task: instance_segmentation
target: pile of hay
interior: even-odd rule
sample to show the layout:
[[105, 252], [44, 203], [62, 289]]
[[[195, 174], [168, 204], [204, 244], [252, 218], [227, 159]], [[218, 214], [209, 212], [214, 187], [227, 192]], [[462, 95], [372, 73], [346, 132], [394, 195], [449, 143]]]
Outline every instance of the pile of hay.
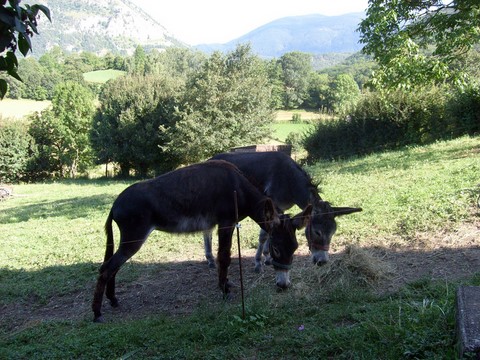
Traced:
[[341, 286], [347, 288], [354, 286], [368, 286], [374, 288], [382, 281], [386, 280], [392, 277], [394, 273], [393, 268], [387, 261], [375, 255], [370, 251], [357, 246], [350, 245], [346, 247], [344, 252], [335, 257], [332, 257], [328, 263], [315, 269], [312, 272], [311, 264], [300, 269], [301, 273], [299, 277], [302, 279], [302, 284], [299, 284], [299, 288], [315, 286], [315, 284], [320, 285], [320, 288], [327, 291]]

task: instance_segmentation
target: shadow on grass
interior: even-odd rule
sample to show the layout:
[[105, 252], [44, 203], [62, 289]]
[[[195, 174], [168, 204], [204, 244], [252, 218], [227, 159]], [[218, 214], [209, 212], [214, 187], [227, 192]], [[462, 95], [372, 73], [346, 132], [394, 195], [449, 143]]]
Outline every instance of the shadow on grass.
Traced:
[[46, 200], [40, 203], [23, 205], [18, 206], [8, 209], [2, 210], [0, 217], [0, 223], [9, 224], [22, 222], [30, 220], [41, 219], [49, 219], [57, 217], [63, 217], [69, 219], [74, 219], [87, 216], [90, 214], [98, 213], [98, 209], [108, 209], [115, 199], [116, 195], [103, 195], [81, 196], [65, 199], [50, 201]]
[[[102, 310], [108, 322], [115, 322], [147, 316], [157, 313], [169, 315], [189, 315], [201, 306], [214, 312], [229, 306], [241, 305], [240, 287], [234, 287], [232, 300], [226, 304], [217, 285], [217, 273], [215, 269], [209, 269], [205, 261], [194, 261], [190, 260], [162, 263], [137, 263], [134, 259], [124, 265], [117, 275], [117, 294], [121, 307], [113, 309], [105, 298]], [[45, 321], [91, 321], [93, 316], [90, 308], [99, 264], [89, 263], [48, 267], [38, 271], [13, 270], [6, 268], [0, 269], [0, 327], [5, 334], [13, 333], [36, 326]], [[431, 250], [424, 250], [373, 248], [361, 248], [387, 264], [394, 270], [392, 276], [375, 284], [383, 289], [382, 293], [394, 293], [405, 285], [419, 280], [466, 281], [480, 270], [480, 246], [471, 246], [458, 248], [442, 248]], [[260, 275], [253, 271], [253, 253], [244, 255], [242, 260], [244, 285], [246, 300], [259, 292], [265, 293], [272, 298], [301, 295], [299, 301], [315, 302], [328, 291], [318, 274], [323, 268], [312, 265], [307, 249], [303, 247], [295, 258], [291, 276], [292, 288], [279, 294], [274, 284], [275, 275], [272, 267], [266, 267]], [[228, 278], [235, 284], [240, 285], [238, 258], [233, 257]], [[342, 258], [346, 253], [341, 252], [331, 255], [331, 262]], [[352, 276], [362, 276], [361, 269], [350, 269]]]

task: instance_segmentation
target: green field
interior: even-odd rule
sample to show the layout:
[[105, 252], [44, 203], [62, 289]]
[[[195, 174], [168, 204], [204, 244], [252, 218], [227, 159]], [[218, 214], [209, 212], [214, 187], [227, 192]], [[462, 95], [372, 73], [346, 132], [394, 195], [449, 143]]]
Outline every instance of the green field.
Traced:
[[273, 139], [281, 142], [285, 142], [289, 134], [294, 133], [303, 134], [309, 130], [314, 128], [314, 124], [308, 123], [303, 123], [281, 122], [275, 122], [272, 124], [273, 132], [273, 136], [272, 134]]
[[[216, 272], [208, 269], [204, 261], [201, 235], [170, 235], [154, 231], [140, 252], [121, 269], [117, 277], [117, 290], [121, 306], [115, 310], [104, 304], [106, 324], [93, 324], [90, 303], [105, 244], [103, 225], [113, 200], [131, 182], [108, 180], [80, 180], [14, 185], [14, 197], [0, 203], [0, 355], [2, 359], [62, 359], [66, 358], [97, 359], [247, 359], [455, 359], [455, 289], [460, 284], [480, 285], [479, 267], [465, 268], [464, 263], [478, 264], [479, 237], [477, 198], [479, 194], [480, 137], [465, 137], [453, 141], [383, 153], [357, 159], [313, 164], [307, 169], [321, 185], [323, 197], [338, 206], [361, 206], [365, 211], [338, 219], [338, 229], [332, 244], [332, 258], [329, 266], [311, 266], [302, 230], [297, 234], [300, 244], [292, 272], [293, 287], [283, 292], [275, 291], [273, 269], [267, 267], [262, 274], [254, 274], [252, 262], [258, 229], [249, 219], [242, 222], [241, 235], [246, 297], [246, 319], [241, 318], [240, 288], [235, 288], [236, 298], [225, 303], [216, 284]], [[239, 284], [238, 258], [233, 258], [230, 278]], [[446, 274], [438, 277], [429, 266], [440, 266]]]
[[[318, 121], [329, 120], [330, 116], [313, 111], [301, 110], [280, 110], [275, 113], [275, 120], [272, 126], [273, 131], [272, 140], [275, 142], [279, 142], [284, 143], [288, 136], [292, 133], [303, 135], [315, 127], [315, 125]], [[300, 121], [291, 121], [295, 113], [300, 116]]]
[[0, 101], [0, 119], [8, 119], [6, 118], [20, 119], [27, 115], [31, 114], [37, 111], [40, 112], [44, 110], [50, 106], [51, 102], [46, 100], [47, 101], [39, 101], [23, 99], [19, 100], [9, 99], [4, 99]]
[[296, 110], [280, 110], [276, 111], [275, 116], [275, 120], [278, 121], [291, 121], [293, 117], [294, 113], [300, 116], [301, 121], [317, 121], [324, 118], [324, 114], [320, 114], [319, 112], [300, 109]]
[[101, 70], [84, 73], [83, 76], [85, 81], [89, 82], [102, 84], [106, 82], [111, 79], [114, 79], [120, 76], [123, 76], [127, 73], [125, 71], [110, 69], [108, 70]]

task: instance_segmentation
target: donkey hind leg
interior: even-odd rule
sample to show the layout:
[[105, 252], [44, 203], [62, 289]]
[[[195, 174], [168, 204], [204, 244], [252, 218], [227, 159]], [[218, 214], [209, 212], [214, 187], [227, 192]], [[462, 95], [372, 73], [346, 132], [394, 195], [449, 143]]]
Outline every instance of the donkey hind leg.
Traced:
[[144, 240], [140, 240], [138, 241], [121, 241], [119, 248], [111, 258], [101, 266], [100, 271], [95, 290], [93, 303], [92, 304], [92, 309], [94, 313], [94, 322], [103, 322], [104, 320], [101, 311], [103, 296], [104, 291], [113, 308], [118, 306], [118, 301], [115, 295], [115, 278], [116, 274], [122, 265], [136, 253], [143, 244]]
[[115, 279], [116, 275], [118, 271], [119, 270], [115, 271], [107, 282], [106, 285], [105, 296], [106, 294], [107, 299], [109, 299], [111, 306], [115, 308], [119, 306], [118, 300], [115, 295], [115, 285], [116, 281]]
[[203, 235], [204, 237], [204, 242], [205, 256], [207, 260], [208, 266], [213, 269], [216, 268], [215, 261], [215, 259], [212, 253], [212, 232], [213, 231], [209, 230], [208, 231], [204, 231]]
[[262, 229], [260, 231], [259, 238], [259, 242], [255, 257], [255, 272], [259, 273], [260, 271], [261, 273], [262, 265], [262, 254], [265, 255], [266, 259], [265, 263], [266, 265], [270, 265], [271, 263], [271, 259], [269, 255], [269, 237], [267, 232]]

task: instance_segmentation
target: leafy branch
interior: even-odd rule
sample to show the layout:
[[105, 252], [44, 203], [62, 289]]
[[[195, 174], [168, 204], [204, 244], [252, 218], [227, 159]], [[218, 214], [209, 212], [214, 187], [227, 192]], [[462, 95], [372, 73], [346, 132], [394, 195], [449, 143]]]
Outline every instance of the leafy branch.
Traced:
[[[51, 22], [50, 11], [46, 6], [37, 4], [31, 5], [20, 6], [21, 0], [7, 0], [0, 0], [0, 72], [5, 72], [19, 81], [23, 81], [18, 74], [18, 62], [15, 54], [17, 50], [25, 57], [32, 48], [31, 38], [34, 34], [38, 35], [37, 24], [37, 18], [40, 12], [44, 14]], [[0, 99], [3, 99], [8, 89], [8, 85], [5, 79], [0, 79]]]
[[480, 6], [477, 0], [453, 0], [449, 1], [437, 0], [414, 0], [410, 1], [388, 0], [369, 0], [366, 18], [360, 24], [358, 30], [361, 34], [361, 41], [364, 45], [363, 52], [372, 55], [380, 66], [376, 80], [380, 85], [392, 88], [417, 86], [430, 82], [437, 83], [458, 81], [465, 77], [450, 66], [466, 53], [480, 40]]

